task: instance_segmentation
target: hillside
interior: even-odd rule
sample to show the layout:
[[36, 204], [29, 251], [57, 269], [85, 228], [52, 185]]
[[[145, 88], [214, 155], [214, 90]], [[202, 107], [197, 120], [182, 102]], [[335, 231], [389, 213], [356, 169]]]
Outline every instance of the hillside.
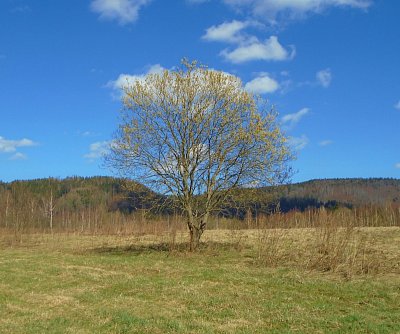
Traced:
[[376, 206], [382, 206], [391, 205], [400, 206], [400, 179], [376, 178], [365, 179], [357, 178], [351, 179], [330, 179], [312, 180], [300, 183], [282, 186], [278, 188], [282, 198], [292, 201], [296, 199], [304, 200], [308, 199], [312, 202], [313, 200], [321, 204], [334, 203], [350, 207], [355, 207], [371, 205]]
[[390, 206], [394, 208], [400, 208], [400, 179], [395, 179], [372, 178], [370, 179], [329, 179], [313, 180], [305, 182], [271, 187], [267, 187], [255, 189], [245, 189], [237, 190], [231, 197], [221, 213], [227, 217], [238, 217], [242, 218], [247, 214], [250, 208], [253, 215], [260, 213], [267, 214], [278, 211], [285, 213], [295, 210], [300, 211], [304, 211], [309, 208], [319, 208], [324, 207], [330, 209], [334, 209], [340, 207], [352, 208], [363, 207], [385, 207]]
[[[48, 215], [50, 211], [75, 214], [88, 209], [96, 211], [130, 213], [140, 210], [158, 207], [157, 213], [167, 214], [172, 212], [172, 207], [167, 197], [157, 194], [144, 186], [129, 180], [110, 177], [72, 177], [61, 180], [52, 178], [26, 181], [16, 181], [9, 183], [0, 183], [0, 219], [10, 214], [10, 210], [14, 209], [20, 215]], [[400, 207], [400, 179], [383, 179], [375, 178], [373, 179], [333, 179], [315, 180], [294, 184], [254, 189], [241, 189], [234, 192], [222, 211], [222, 215], [230, 217], [243, 217], [250, 208], [253, 213], [257, 212], [268, 213], [276, 210], [276, 206], [279, 202], [279, 209], [284, 213], [295, 209], [302, 211], [308, 208], [326, 207], [331, 208], [342, 206], [350, 208], [364, 206], [385, 206]]]
[[11, 201], [15, 203], [38, 203], [44, 205], [46, 202], [53, 201], [58, 210], [78, 210], [91, 207], [104, 207], [108, 210], [113, 211], [117, 210], [128, 213], [140, 209], [148, 209], [156, 203], [162, 201], [163, 196], [159, 195], [142, 185], [126, 179], [100, 176], [94, 177], [71, 177], [63, 179], [48, 178], [23, 181], [15, 181], [8, 183], [0, 183], [0, 207], [4, 206], [4, 202]]

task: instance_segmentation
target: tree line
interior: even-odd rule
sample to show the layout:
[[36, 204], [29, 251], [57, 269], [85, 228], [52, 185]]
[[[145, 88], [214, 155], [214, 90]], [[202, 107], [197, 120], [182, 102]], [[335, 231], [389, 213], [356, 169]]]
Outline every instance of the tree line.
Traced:
[[[101, 176], [88, 178], [76, 177], [61, 179], [50, 178], [6, 183], [0, 183], [0, 229], [23, 231], [74, 231], [81, 232], [110, 231], [114, 233], [119, 227], [123, 227], [128, 223], [142, 225], [146, 222], [157, 221], [161, 224], [171, 223], [172, 218], [181, 220], [182, 212], [176, 207], [172, 198], [158, 194], [143, 186], [128, 179]], [[303, 214], [308, 217], [318, 209], [324, 209], [330, 211], [347, 210], [364, 222], [378, 222], [384, 224], [383, 217], [390, 212], [391, 224], [395, 224], [400, 206], [398, 198], [400, 185], [400, 180], [392, 179], [337, 179], [335, 180], [316, 180], [309, 182], [275, 187], [255, 188], [243, 188], [234, 190], [224, 203], [220, 210], [213, 212], [213, 220], [220, 218], [234, 222], [235, 227], [247, 226], [247, 220], [263, 218], [272, 221], [279, 214], [285, 226], [291, 225], [282, 215], [300, 218], [293, 213]], [[369, 194], [367, 200], [363, 201], [364, 194]], [[280, 223], [274, 220], [274, 226], [278, 227]]]

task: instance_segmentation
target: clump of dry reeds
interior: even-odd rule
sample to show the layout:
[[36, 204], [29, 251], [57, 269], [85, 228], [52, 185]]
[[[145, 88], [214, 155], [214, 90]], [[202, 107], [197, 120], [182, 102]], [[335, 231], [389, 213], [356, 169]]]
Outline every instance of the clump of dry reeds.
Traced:
[[308, 268], [326, 272], [337, 272], [348, 278], [356, 274], [378, 273], [382, 258], [380, 260], [373, 251], [374, 247], [374, 240], [369, 238], [350, 223], [340, 222], [327, 215], [320, 226], [316, 228], [314, 241], [312, 247], [306, 266]]
[[285, 240], [285, 231], [282, 229], [270, 229], [264, 228], [257, 231], [256, 240], [256, 246], [257, 258], [258, 262], [264, 265], [271, 266], [277, 266], [283, 263], [288, 254], [288, 240]]
[[395, 270], [390, 261], [386, 261], [386, 255], [379, 248], [375, 240], [359, 227], [355, 227], [351, 222], [341, 221], [321, 210], [320, 215], [320, 221], [317, 227], [310, 229], [276, 229], [262, 228], [258, 230], [255, 244], [257, 263], [269, 266], [296, 267], [316, 271], [336, 273], [349, 279], [356, 275], [385, 273]]

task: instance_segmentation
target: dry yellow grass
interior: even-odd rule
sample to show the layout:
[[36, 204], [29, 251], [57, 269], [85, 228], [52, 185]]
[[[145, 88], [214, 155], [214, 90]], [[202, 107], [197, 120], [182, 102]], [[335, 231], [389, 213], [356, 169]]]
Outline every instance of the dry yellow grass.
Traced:
[[[400, 237], [400, 228], [363, 229], [355, 230], [354, 235], [366, 236], [372, 240], [369, 244], [371, 254], [385, 253], [380, 259], [383, 264], [377, 273], [361, 273], [345, 278], [341, 270], [326, 272], [305, 266], [312, 258], [319, 232], [315, 229], [237, 230], [207, 231], [201, 251], [193, 253], [187, 252], [187, 233], [129, 236], [97, 236], [58, 234], [50, 235], [23, 235], [21, 239], [12, 240], [12, 236], [0, 237], [0, 313], [0, 333], [231, 333], [278, 333], [287, 332], [310, 333], [395, 333], [400, 331], [398, 301], [400, 297], [400, 277], [397, 265], [400, 250], [396, 245]], [[261, 248], [260, 241], [272, 243], [271, 248]]]

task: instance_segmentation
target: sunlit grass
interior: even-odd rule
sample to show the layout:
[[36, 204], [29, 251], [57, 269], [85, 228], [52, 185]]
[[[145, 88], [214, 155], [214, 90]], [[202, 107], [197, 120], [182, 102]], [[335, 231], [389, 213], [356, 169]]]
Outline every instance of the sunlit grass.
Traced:
[[[259, 261], [256, 244], [259, 231], [209, 231], [200, 252], [189, 253], [181, 242], [186, 241], [187, 234], [178, 234], [171, 243], [171, 236], [112, 237], [108, 236], [50, 235], [23, 236], [18, 244], [11, 241], [12, 236], [1, 238], [0, 248], [0, 333], [293, 333], [400, 333], [399, 317], [400, 279], [395, 265], [400, 252], [398, 245], [400, 228], [362, 230], [375, 239], [374, 246], [379, 251], [391, 251], [389, 270], [371, 275], [358, 275], [349, 280], [335, 272], [325, 273], [295, 265], [296, 258], [282, 257], [282, 262], [269, 266]], [[287, 242], [282, 244], [297, 250], [312, 241], [314, 230], [287, 230], [284, 237]]]

